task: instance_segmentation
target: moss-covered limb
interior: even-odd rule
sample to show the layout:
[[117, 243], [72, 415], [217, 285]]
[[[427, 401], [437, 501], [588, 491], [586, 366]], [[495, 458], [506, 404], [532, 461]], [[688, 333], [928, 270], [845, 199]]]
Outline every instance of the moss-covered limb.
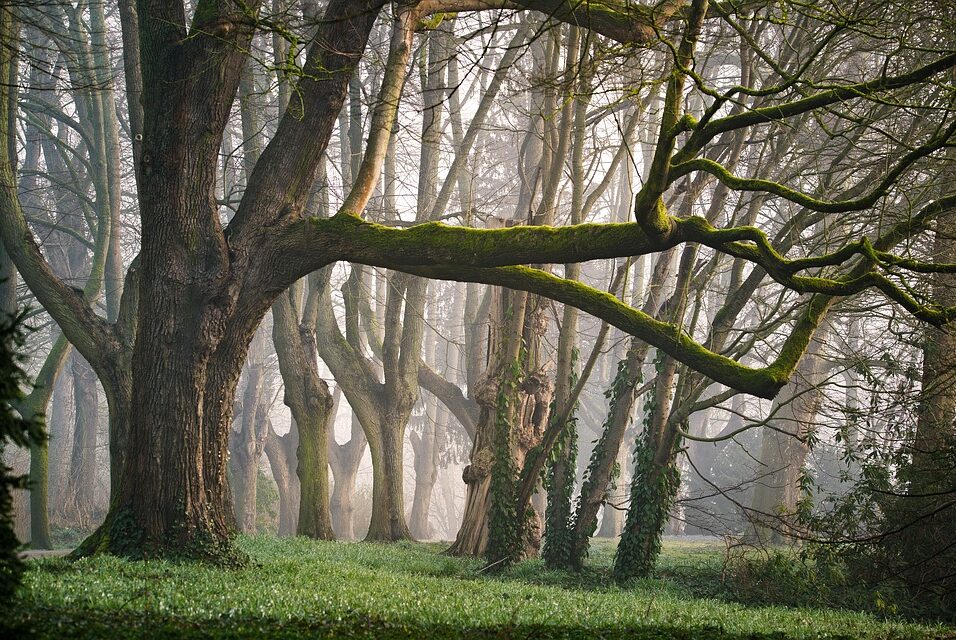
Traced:
[[[835, 295], [817, 294], [812, 297], [804, 314], [798, 319], [775, 360], [767, 369], [775, 378], [785, 380], [789, 378], [809, 344], [816, 330], [836, 299]], [[887, 260], [889, 250], [914, 233], [924, 228], [936, 217], [956, 207], [956, 195], [941, 198], [929, 203], [908, 219], [898, 224], [876, 239], [863, 243], [870, 248], [863, 251], [878, 256], [882, 262]], [[905, 302], [917, 311], [917, 316], [934, 323], [944, 321], [953, 313], [953, 308], [929, 307], [920, 305], [901, 289], [884, 277], [880, 276], [880, 290], [891, 297], [897, 291]], [[841, 279], [845, 287], [856, 287], [860, 290], [876, 285], [875, 281], [867, 282], [866, 276], [873, 273], [874, 261], [860, 261]]]
[[[883, 290], [881, 279], [893, 287], [892, 283], [875, 273], [853, 273], [844, 281], [820, 279], [829, 293], [812, 297], [807, 310], [794, 327], [776, 359], [764, 369], [753, 369], [705, 348], [673, 324], [662, 322], [623, 303], [611, 295], [575, 281], [565, 280], [542, 271], [525, 267], [504, 267], [493, 269], [461, 267], [424, 267], [407, 269], [415, 274], [433, 278], [480, 282], [533, 292], [577, 307], [596, 316], [660, 349], [686, 365], [718, 382], [743, 392], [772, 399], [789, 378], [806, 349], [814, 332], [836, 298], [875, 286]], [[914, 315], [928, 321], [939, 321], [951, 317], [956, 310], [947, 308], [930, 308], [911, 301]]]
[[312, 218], [290, 225], [281, 244], [289, 256], [295, 256], [292, 277], [311, 272], [316, 267], [337, 259], [399, 269], [405, 266], [452, 264], [486, 267], [531, 263], [564, 263], [653, 253], [678, 243], [681, 239], [675, 233], [665, 239], [650, 239], [636, 223], [595, 223], [557, 227], [543, 226], [522, 226], [494, 229], [477, 229], [432, 222], [401, 229], [368, 222], [351, 215], [340, 214], [327, 219]]
[[[956, 195], [937, 201], [889, 232], [887, 239], [868, 244], [863, 240], [852, 242], [833, 252], [819, 256], [789, 260], [776, 249], [762, 230], [752, 226], [717, 228], [701, 217], [670, 218], [671, 231], [663, 237], [650, 238], [638, 223], [593, 223], [558, 227], [524, 226], [494, 229], [477, 229], [432, 222], [405, 228], [387, 227], [342, 214], [326, 219], [313, 218], [292, 224], [281, 241], [285, 254], [295, 258], [287, 262], [291, 271], [277, 276], [293, 280], [336, 259], [345, 260], [401, 270], [405, 267], [448, 264], [476, 267], [493, 267], [517, 264], [572, 262], [656, 253], [684, 242], [698, 242], [719, 251], [760, 264], [783, 282], [799, 271], [828, 266], [839, 266], [858, 254], [890, 265], [913, 266], [915, 270], [930, 272], [937, 270], [930, 265], [893, 256], [886, 251], [904, 237], [925, 226], [927, 220], [956, 204]], [[897, 239], [884, 247], [890, 236]]]
[[915, 214], [900, 222], [876, 239], [870, 243], [877, 256], [885, 261], [887, 257], [886, 253], [898, 244], [918, 231], [924, 230], [937, 218], [945, 213], [951, 213], [956, 207], [956, 194], [952, 194], [937, 199], [925, 205]]
[[621, 43], [634, 44], [648, 44], [657, 40], [657, 30], [667, 22], [684, 4], [678, 0], [666, 0], [653, 7], [621, 0], [592, 0], [584, 2], [577, 0], [511, 0], [512, 4], [540, 12], [552, 18], [575, 25], [582, 26]]
[[697, 128], [673, 159], [675, 165], [691, 160], [712, 139], [723, 132], [781, 120], [843, 101], [859, 98], [912, 85], [926, 80], [956, 65], [956, 53], [952, 53], [915, 69], [908, 73], [895, 76], [883, 76], [864, 82], [834, 87], [804, 98], [783, 104], [757, 108], [714, 120]]
[[562, 279], [540, 270], [524, 267], [504, 267], [493, 269], [442, 266], [438, 267], [410, 267], [406, 270], [422, 276], [450, 280], [480, 282], [533, 292], [577, 307], [666, 352], [685, 364], [718, 382], [753, 395], [769, 398], [774, 397], [787, 379], [778, 377], [770, 370], [749, 368], [727, 357], [708, 351], [675, 325], [660, 321], [641, 311], [632, 308], [611, 295], [578, 282]]
[[905, 171], [917, 161], [944, 147], [956, 131], [956, 121], [941, 133], [907, 153], [885, 174], [882, 179], [868, 194], [852, 200], [838, 201], [829, 201], [814, 197], [772, 180], [742, 178], [735, 175], [720, 163], [706, 158], [696, 158], [671, 166], [669, 177], [671, 183], [683, 176], [696, 171], [704, 171], [714, 176], [727, 186], [736, 190], [765, 192], [773, 194], [812, 210], [828, 213], [839, 213], [864, 210], [870, 207], [883, 197]]
[[[815, 293], [836, 296], [849, 296], [874, 287], [919, 319], [937, 325], [944, 324], [956, 315], [956, 308], [951, 308], [921, 304], [911, 295], [884, 275], [872, 269], [879, 264], [911, 263], [924, 272], [934, 272], [933, 265], [899, 258], [885, 251], [877, 251], [867, 237], [848, 244], [836, 251], [822, 256], [787, 261], [772, 245], [764, 232], [756, 227], [736, 227], [716, 230], [701, 218], [690, 218], [677, 221], [681, 228], [681, 236], [736, 257], [746, 259], [762, 266], [775, 281], [800, 293]], [[793, 275], [796, 271], [814, 267], [843, 265], [856, 254], [864, 258], [860, 266], [847, 275], [829, 278], [825, 277]], [[949, 271], [954, 265], [941, 265], [940, 271]], [[911, 232], [917, 227], [906, 225]], [[900, 233], [893, 229], [894, 236]], [[881, 245], [886, 243], [880, 238]]]

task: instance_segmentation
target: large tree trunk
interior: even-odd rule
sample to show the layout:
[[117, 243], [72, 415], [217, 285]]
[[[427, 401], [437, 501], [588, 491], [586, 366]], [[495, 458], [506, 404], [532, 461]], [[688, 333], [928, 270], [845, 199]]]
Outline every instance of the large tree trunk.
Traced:
[[[283, 118], [274, 139], [249, 177], [239, 210], [224, 234], [214, 198], [220, 140], [237, 90], [252, 30], [231, 27], [243, 23], [240, 10], [229, 7], [199, 16], [188, 39], [178, 8], [164, 6], [140, 18], [143, 81], [144, 129], [139, 191], [142, 226], [135, 342], [132, 352], [130, 409], [121, 478], [105, 523], [85, 547], [127, 554], [171, 554], [227, 560], [236, 556], [231, 544], [232, 510], [225, 480], [228, 434], [238, 378], [250, 341], [273, 300], [292, 282], [276, 275], [281, 248], [262, 243], [258, 230], [295, 220], [302, 211], [356, 61], [361, 55], [379, 7], [356, 7], [357, 3], [331, 2], [308, 55], [308, 66], [332, 70], [318, 79], [309, 76], [300, 81], [300, 94], [311, 106], [305, 113]], [[310, 131], [304, 155], [280, 148]], [[206, 34], [227, 24], [227, 31]]]
[[373, 437], [369, 437], [369, 448], [372, 456], [373, 478], [372, 513], [366, 541], [392, 541], [413, 538], [406, 522], [404, 503], [404, 465], [403, 461], [404, 425], [400, 428], [384, 428]]
[[[496, 513], [492, 494], [493, 476], [498, 472], [501, 485], [507, 489], [497, 498], [508, 503], [499, 506], [502, 518], [517, 502], [517, 471], [523, 467], [528, 452], [539, 443], [546, 426], [553, 389], [548, 379], [537, 367], [538, 344], [543, 326], [540, 308], [531, 308], [526, 294], [496, 289], [492, 312], [494, 330], [489, 351], [494, 357], [483, 381], [476, 385], [475, 398], [481, 408], [481, 412], [469, 464], [463, 471], [463, 480], [468, 486], [464, 513], [460, 530], [448, 552], [455, 555], [483, 556], [489, 549], [489, 525]], [[540, 542], [541, 524], [535, 521], [521, 527], [515, 521], [517, 539], [507, 534], [501, 541], [504, 545], [519, 547], [512, 550], [518, 556], [536, 553]], [[495, 459], [497, 451], [508, 451], [508, 460]]]
[[327, 432], [330, 419], [334, 414], [334, 406], [330, 398], [316, 397], [310, 405], [310, 410], [304, 423], [297, 421], [299, 432], [297, 476], [300, 488], [300, 503], [297, 534], [323, 540], [331, 540], [335, 538], [332, 523], [330, 499], [328, 437]]
[[[956, 460], [956, 348], [956, 335], [951, 324], [944, 328], [926, 327], [923, 345], [923, 367], [916, 428], [912, 441], [910, 462], [900, 471], [901, 478], [906, 484], [905, 495], [899, 497], [891, 508], [891, 528], [903, 527], [901, 536], [889, 536], [884, 545], [901, 544], [904, 576], [912, 583], [937, 593], [952, 593], [954, 582], [953, 568], [956, 557], [953, 546], [953, 531], [956, 524], [956, 507], [953, 502], [953, 471]], [[933, 249], [935, 263], [950, 263], [956, 260], [956, 216], [950, 211], [938, 222]], [[956, 305], [956, 274], [934, 274], [933, 299], [944, 305]]]

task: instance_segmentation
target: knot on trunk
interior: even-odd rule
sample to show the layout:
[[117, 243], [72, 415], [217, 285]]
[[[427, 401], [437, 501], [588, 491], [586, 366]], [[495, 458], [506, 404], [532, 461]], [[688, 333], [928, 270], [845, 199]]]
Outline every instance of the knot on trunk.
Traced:
[[536, 396], [547, 394], [550, 398], [551, 386], [550, 378], [544, 370], [540, 370], [527, 374], [521, 382], [521, 391], [527, 395]]
[[476, 382], [474, 394], [475, 401], [480, 405], [493, 408], [497, 406], [497, 398], [499, 390], [499, 382], [494, 376], [488, 376]]
[[466, 466], [463, 471], [462, 476], [463, 481], [468, 485], [475, 484], [490, 475], [494, 462], [494, 455], [490, 448], [485, 448], [476, 453], [473, 457], [472, 464]]
[[543, 306], [536, 309], [528, 320], [529, 322], [528, 328], [533, 335], [540, 336], [544, 336], [547, 331], [549, 322], [546, 313], [546, 308]]

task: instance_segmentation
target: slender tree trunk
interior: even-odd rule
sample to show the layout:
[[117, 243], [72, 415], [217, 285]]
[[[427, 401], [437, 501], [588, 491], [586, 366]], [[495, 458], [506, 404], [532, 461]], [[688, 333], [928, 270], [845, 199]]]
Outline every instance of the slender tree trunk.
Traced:
[[68, 490], [69, 478], [73, 445], [74, 410], [72, 366], [64, 368], [63, 374], [59, 376], [55, 384], [47, 421], [50, 456], [50, 466], [52, 470], [50, 481], [50, 491], [53, 505], [51, 521], [72, 524], [74, 514], [70, 512], [72, 506]]
[[751, 517], [753, 529], [750, 533], [759, 541], [781, 543], [789, 533], [800, 530], [794, 520], [801, 493], [799, 481], [809, 450], [805, 440], [808, 430], [814, 426], [821, 397], [818, 387], [823, 361], [822, 344], [827, 330], [821, 330], [819, 338], [814, 341], [801, 361], [792, 379], [774, 402], [772, 409], [774, 429], [763, 429], [756, 483], [754, 489]]
[[299, 482], [296, 472], [296, 451], [298, 443], [297, 428], [293, 420], [290, 432], [282, 436], [277, 435], [272, 427], [271, 420], [268, 426], [269, 432], [264, 449], [277, 485], [279, 496], [279, 518], [278, 533], [279, 537], [292, 536], [296, 534], [299, 510], [300, 490]]
[[238, 421], [239, 430], [231, 433], [230, 466], [231, 487], [238, 530], [244, 533], [256, 533], [257, 485], [260, 462], [268, 429], [267, 415], [272, 393], [272, 386], [266, 371], [266, 350], [267, 340], [264, 330], [261, 326], [253, 340], [247, 357], [245, 383], [241, 396], [242, 411]]
[[415, 488], [409, 522], [409, 526], [413, 536], [417, 539], [423, 540], [430, 539], [433, 533], [429, 518], [431, 501], [438, 474], [438, 453], [439, 455], [437, 416], [437, 401], [432, 395], [426, 399], [425, 422], [422, 433], [410, 436], [414, 452]]
[[75, 505], [75, 516], [80, 527], [86, 529], [93, 524], [98, 505], [96, 499], [96, 475], [97, 463], [96, 459], [98, 428], [98, 396], [96, 375], [81, 354], [74, 353], [72, 363], [72, 375], [74, 391], [75, 424], [68, 488], [68, 495]]
[[334, 441], [334, 434], [330, 433], [331, 465], [334, 482], [331, 500], [331, 507], [333, 526], [337, 539], [352, 539], [356, 537], [355, 530], [353, 502], [359, 465], [366, 449], [367, 441], [361, 425], [353, 412], [351, 427], [351, 437], [347, 443], [340, 445]]

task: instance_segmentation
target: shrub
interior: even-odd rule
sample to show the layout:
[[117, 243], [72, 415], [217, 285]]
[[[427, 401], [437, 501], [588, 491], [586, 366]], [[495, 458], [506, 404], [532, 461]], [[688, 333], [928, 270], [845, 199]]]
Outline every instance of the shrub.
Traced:
[[[22, 398], [27, 379], [22, 367], [23, 358], [19, 352], [23, 344], [22, 315], [14, 316], [8, 315], [0, 321], [0, 453], [8, 443], [21, 447], [41, 444], [45, 438], [41, 422], [24, 420], [14, 409], [14, 403]], [[13, 475], [12, 469], [0, 460], [0, 608], [10, 602], [20, 582], [23, 566], [17, 552], [20, 544], [13, 530], [12, 510], [13, 506], [11, 489], [26, 487], [26, 477]]]

